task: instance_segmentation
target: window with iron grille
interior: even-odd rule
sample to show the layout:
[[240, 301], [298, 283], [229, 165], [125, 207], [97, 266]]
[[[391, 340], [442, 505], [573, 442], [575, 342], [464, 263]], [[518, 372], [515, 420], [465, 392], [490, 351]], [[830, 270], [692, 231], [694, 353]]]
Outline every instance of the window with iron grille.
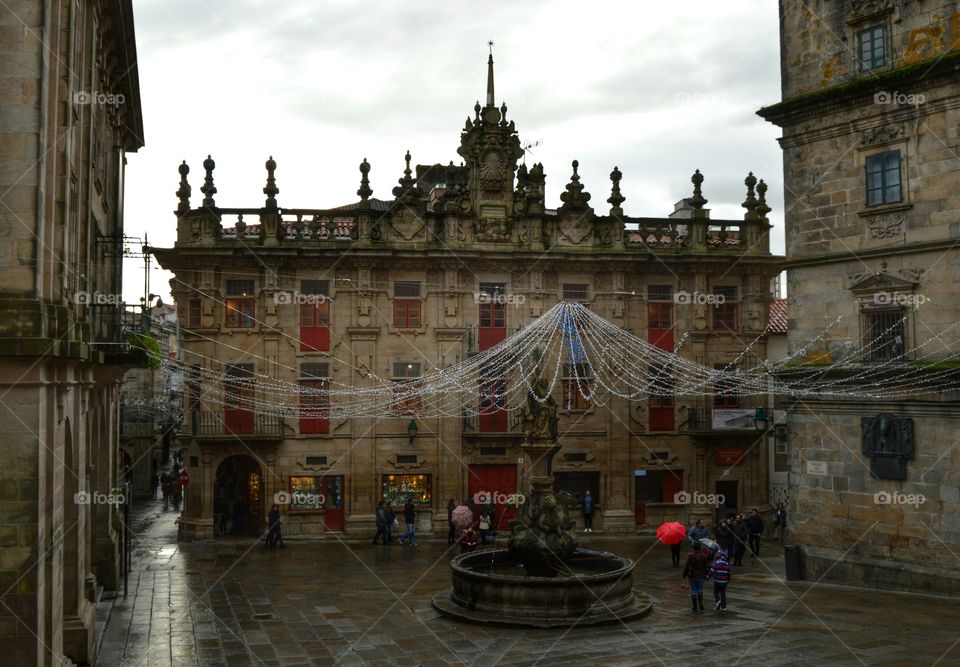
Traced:
[[326, 279], [304, 279], [300, 281], [300, 294], [305, 296], [326, 297], [330, 297], [330, 281]]
[[393, 321], [394, 327], [404, 329], [418, 328], [422, 325], [421, 312], [422, 301], [421, 296], [421, 283], [417, 281], [394, 281]]
[[225, 326], [229, 328], [252, 328], [255, 324], [255, 310], [256, 302], [254, 280], [226, 280], [225, 312], [226, 316]]
[[563, 297], [564, 300], [579, 301], [585, 301], [589, 300], [589, 284], [571, 283], [565, 283], [562, 285]]
[[901, 153], [898, 149], [866, 157], [866, 177], [867, 207], [901, 202], [903, 200], [901, 182]]
[[323, 466], [327, 465], [327, 456], [306, 456], [306, 465], [315, 466]]
[[885, 25], [875, 25], [858, 32], [858, 42], [860, 66], [861, 71], [867, 72], [884, 67], [887, 63], [887, 29]]
[[192, 329], [198, 329], [201, 325], [201, 300], [198, 298], [193, 298], [189, 300], [188, 307], [188, 326]]
[[867, 348], [866, 357], [868, 361], [889, 361], [902, 358], [905, 351], [906, 327], [906, 311], [902, 309], [885, 309], [868, 311], [863, 314], [863, 346]]

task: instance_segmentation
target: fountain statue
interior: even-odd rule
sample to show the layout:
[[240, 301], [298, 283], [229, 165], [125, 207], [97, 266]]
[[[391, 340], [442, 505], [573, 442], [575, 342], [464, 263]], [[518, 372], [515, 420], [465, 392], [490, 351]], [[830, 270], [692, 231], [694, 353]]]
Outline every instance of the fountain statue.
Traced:
[[553, 491], [552, 461], [558, 450], [558, 406], [539, 367], [543, 355], [536, 350], [533, 354], [538, 369], [537, 378], [528, 393], [525, 415], [524, 472], [529, 488], [512, 524], [507, 549], [489, 549], [463, 554], [451, 560], [453, 587], [437, 594], [432, 601], [434, 608], [443, 615], [459, 620], [502, 625], [538, 627], [562, 627], [620, 622], [647, 615], [653, 607], [649, 596], [633, 592], [633, 561], [611, 553], [578, 547], [573, 531], [574, 522], [567, 512], [578, 504], [568, 493]]

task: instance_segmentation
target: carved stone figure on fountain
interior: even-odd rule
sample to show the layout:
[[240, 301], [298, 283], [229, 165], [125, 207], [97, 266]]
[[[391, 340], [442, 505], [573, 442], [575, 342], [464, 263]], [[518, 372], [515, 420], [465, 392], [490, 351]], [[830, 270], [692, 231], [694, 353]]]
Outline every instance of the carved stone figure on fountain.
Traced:
[[557, 402], [550, 392], [547, 378], [541, 377], [536, 382], [532, 392], [528, 392], [527, 409], [527, 439], [547, 439], [552, 442], [556, 440], [558, 432], [558, 423], [559, 419]]

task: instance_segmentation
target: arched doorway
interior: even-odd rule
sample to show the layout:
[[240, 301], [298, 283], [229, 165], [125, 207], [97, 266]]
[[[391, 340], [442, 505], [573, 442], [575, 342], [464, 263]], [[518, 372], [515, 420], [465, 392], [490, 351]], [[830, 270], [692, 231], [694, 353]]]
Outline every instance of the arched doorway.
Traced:
[[263, 490], [263, 478], [260, 466], [252, 457], [245, 455], [234, 455], [223, 460], [217, 468], [214, 481], [214, 505], [215, 521], [230, 535], [253, 536], [259, 537], [264, 531]]

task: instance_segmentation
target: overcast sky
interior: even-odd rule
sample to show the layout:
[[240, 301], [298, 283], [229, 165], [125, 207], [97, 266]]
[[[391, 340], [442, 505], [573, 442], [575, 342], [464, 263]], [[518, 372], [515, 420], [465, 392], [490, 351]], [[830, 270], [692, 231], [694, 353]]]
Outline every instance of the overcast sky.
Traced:
[[[190, 166], [194, 207], [200, 203], [204, 159], [209, 152], [215, 160], [216, 202], [222, 206], [263, 206], [266, 157], [275, 157], [279, 205], [294, 208], [330, 207], [356, 201], [361, 159], [370, 160], [373, 197], [390, 199], [409, 148], [415, 164], [461, 162], [456, 152], [463, 123], [485, 91], [487, 40], [494, 39], [497, 104], [505, 100], [523, 142], [542, 141], [527, 160], [543, 162], [547, 178], [547, 207], [557, 207], [574, 159], [597, 212], [606, 213], [612, 167], [620, 166], [627, 216], [666, 216], [691, 190], [690, 176], [697, 167], [705, 174], [704, 191], [714, 218], [743, 218], [744, 178], [749, 170], [768, 182], [773, 251], [783, 253], [782, 168], [778, 129], [754, 115], [758, 107], [780, 101], [777, 3], [770, 0], [705, 0], [667, 3], [542, 0], [474, 3], [444, 2], [221, 0], [140, 0], [134, 4], [146, 147], [129, 156], [125, 233], [148, 238], [152, 246], [171, 246], [176, 239], [177, 167], [185, 158]], [[124, 295], [135, 303], [142, 294], [143, 260], [127, 260]], [[168, 300], [168, 275], [153, 265], [151, 290]]]

